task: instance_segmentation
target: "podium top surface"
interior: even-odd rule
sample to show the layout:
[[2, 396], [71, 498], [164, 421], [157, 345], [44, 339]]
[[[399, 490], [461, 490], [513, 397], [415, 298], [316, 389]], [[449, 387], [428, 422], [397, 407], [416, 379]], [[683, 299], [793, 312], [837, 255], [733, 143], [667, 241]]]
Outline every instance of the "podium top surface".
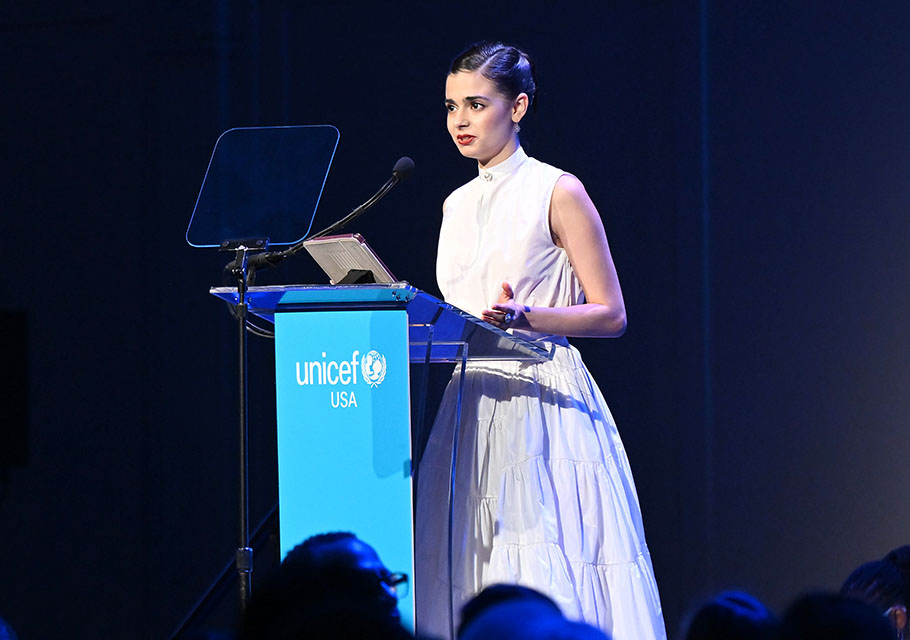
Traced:
[[[532, 342], [510, 334], [405, 282], [387, 284], [345, 285], [288, 285], [254, 286], [247, 291], [247, 302], [251, 313], [273, 323], [275, 313], [328, 311], [385, 310], [396, 309], [407, 310], [411, 361], [454, 362], [461, 359], [461, 352], [467, 344], [468, 360], [499, 360], [544, 361], [552, 358], [552, 345], [546, 342]], [[217, 287], [210, 290], [211, 294], [233, 304], [238, 302], [237, 289], [232, 287]]]

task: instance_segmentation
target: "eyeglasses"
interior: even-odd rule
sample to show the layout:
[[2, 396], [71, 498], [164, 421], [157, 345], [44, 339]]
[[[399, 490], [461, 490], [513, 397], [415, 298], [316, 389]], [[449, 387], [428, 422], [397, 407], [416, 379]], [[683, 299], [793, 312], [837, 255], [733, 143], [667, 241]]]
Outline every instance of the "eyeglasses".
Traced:
[[405, 573], [397, 572], [383, 575], [379, 577], [379, 581], [398, 599], [403, 599], [409, 594], [409, 576]]

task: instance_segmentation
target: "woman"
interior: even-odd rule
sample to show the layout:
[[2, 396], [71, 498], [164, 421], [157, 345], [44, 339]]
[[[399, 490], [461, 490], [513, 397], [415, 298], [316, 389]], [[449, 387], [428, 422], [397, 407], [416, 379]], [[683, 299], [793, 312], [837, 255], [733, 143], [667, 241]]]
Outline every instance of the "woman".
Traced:
[[[516, 335], [547, 344], [554, 356], [546, 363], [482, 362], [467, 366], [455, 486], [453, 593], [456, 609], [485, 586], [506, 581], [538, 589], [555, 600], [567, 616], [598, 626], [620, 640], [666, 638], [655, 580], [643, 532], [638, 501], [624, 449], [606, 403], [567, 336], [619, 337], [626, 323], [622, 294], [599, 215], [579, 179], [527, 156], [518, 144], [519, 123], [533, 104], [536, 88], [531, 61], [520, 49], [500, 43], [478, 43], [454, 59], [445, 85], [448, 129], [461, 154], [478, 162], [480, 176], [453, 192], [444, 203], [436, 276], [446, 301]], [[459, 371], [444, 396], [420, 469], [418, 492], [417, 593], [418, 631], [432, 635], [448, 635], [448, 521], [446, 500]]]

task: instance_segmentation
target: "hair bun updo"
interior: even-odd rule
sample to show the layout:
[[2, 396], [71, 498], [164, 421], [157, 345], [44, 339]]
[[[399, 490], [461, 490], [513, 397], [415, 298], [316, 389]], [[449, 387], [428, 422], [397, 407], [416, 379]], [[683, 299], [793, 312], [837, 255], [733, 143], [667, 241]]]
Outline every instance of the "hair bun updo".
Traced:
[[534, 64], [526, 53], [517, 47], [500, 42], [483, 41], [473, 44], [461, 53], [451, 62], [449, 74], [478, 71], [495, 85], [498, 91], [509, 100], [514, 100], [521, 92], [527, 95], [531, 106], [536, 108], [536, 99], [537, 87], [535, 77]]

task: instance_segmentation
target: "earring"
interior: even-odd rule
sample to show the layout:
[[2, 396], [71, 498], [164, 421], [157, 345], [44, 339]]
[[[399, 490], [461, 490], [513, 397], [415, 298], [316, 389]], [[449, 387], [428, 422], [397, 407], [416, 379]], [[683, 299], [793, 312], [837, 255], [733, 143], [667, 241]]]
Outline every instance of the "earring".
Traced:
[[520, 125], [517, 122], [513, 124], [513, 129], [515, 133], [519, 133], [521, 129]]

